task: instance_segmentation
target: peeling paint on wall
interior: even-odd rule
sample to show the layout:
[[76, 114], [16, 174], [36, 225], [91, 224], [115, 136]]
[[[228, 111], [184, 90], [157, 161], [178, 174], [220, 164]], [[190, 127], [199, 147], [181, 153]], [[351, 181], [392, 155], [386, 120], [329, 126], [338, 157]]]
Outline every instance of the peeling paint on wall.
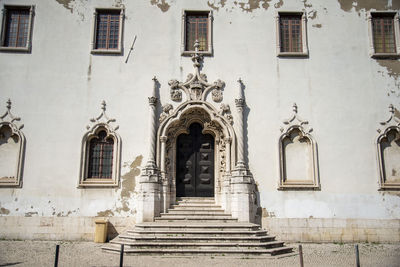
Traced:
[[312, 27], [318, 28], [322, 28], [322, 24], [313, 24]]
[[73, 9], [70, 5], [73, 0], [56, 0], [56, 2], [57, 2], [62, 5], [63, 5], [63, 7], [69, 10], [70, 10], [71, 13], [73, 13]]
[[391, 77], [397, 79], [399, 78], [400, 72], [400, 62], [397, 60], [377, 60], [378, 64], [381, 66], [386, 68], [388, 72], [386, 73]]
[[38, 215], [38, 212], [27, 212], [26, 214], [25, 212], [25, 217], [32, 217], [32, 215]]
[[129, 167], [129, 172], [122, 176], [121, 189], [116, 189], [120, 193], [117, 205], [113, 208], [98, 212], [97, 216], [105, 217], [114, 216], [115, 213], [128, 212], [135, 215], [135, 211], [130, 209], [129, 205], [129, 201], [131, 201], [133, 197], [134, 192], [136, 183], [136, 178], [140, 173], [140, 166], [143, 160], [143, 156], [139, 154], [132, 163], [125, 163], [123, 167]]
[[149, 2], [153, 5], [155, 5], [163, 12], [167, 12], [169, 10], [170, 6], [166, 1], [167, 0], [152, 0]]
[[222, 0], [218, 1], [209, 1], [208, 0], [207, 5], [214, 10], [219, 11], [219, 8], [223, 8], [225, 6], [226, 0]]
[[400, 1], [392, 0], [338, 0], [340, 7], [343, 11], [349, 12], [352, 10], [353, 6], [357, 12], [363, 9], [367, 11], [372, 10], [370, 9], [379, 10], [400, 9]]
[[279, 0], [279, 2], [275, 3], [274, 6], [275, 8], [279, 8], [282, 7], [283, 3], [284, 3], [283, 0]]
[[260, 4], [261, 2], [261, 7], [265, 9], [266, 11], [269, 7], [269, 2], [271, 2], [271, 0], [247, 0], [247, 2], [241, 2], [239, 3], [235, 1], [234, 4], [239, 6], [242, 10], [248, 12], [252, 12], [257, 9], [260, 8]]
[[0, 210], [0, 214], [8, 215], [10, 212], [8, 209], [1, 207]]

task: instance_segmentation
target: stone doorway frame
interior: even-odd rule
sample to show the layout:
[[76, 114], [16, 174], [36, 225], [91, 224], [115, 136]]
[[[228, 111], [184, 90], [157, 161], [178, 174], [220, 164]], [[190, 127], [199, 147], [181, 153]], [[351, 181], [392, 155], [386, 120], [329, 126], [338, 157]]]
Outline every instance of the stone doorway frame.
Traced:
[[224, 188], [224, 181], [228, 179], [228, 185], [231, 172], [231, 166], [234, 166], [236, 159], [235, 148], [236, 139], [232, 125], [226, 118], [218, 113], [213, 106], [204, 101], [190, 101], [181, 105], [165, 120], [160, 125], [157, 134], [157, 149], [156, 164], [160, 167], [160, 171], [162, 184], [162, 198], [161, 209], [164, 213], [176, 199], [176, 147], [177, 137], [183, 133], [188, 134], [188, 128], [193, 123], [199, 123], [203, 128], [203, 134], [211, 134], [214, 138], [214, 159], [215, 163], [214, 172], [214, 195], [216, 203], [222, 206], [228, 213], [230, 210], [228, 196], [229, 192], [228, 188]]

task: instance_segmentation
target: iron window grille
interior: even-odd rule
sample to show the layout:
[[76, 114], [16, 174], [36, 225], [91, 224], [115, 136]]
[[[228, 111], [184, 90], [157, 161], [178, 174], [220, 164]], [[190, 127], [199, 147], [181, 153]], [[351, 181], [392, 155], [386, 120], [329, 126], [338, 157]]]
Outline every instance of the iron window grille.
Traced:
[[181, 45], [182, 55], [191, 55], [194, 51], [194, 45], [196, 40], [198, 40], [200, 45], [199, 50], [200, 54], [207, 55], [212, 55], [213, 46], [212, 45], [212, 11], [185, 11], [184, 9], [182, 17], [182, 43]]
[[281, 48], [281, 52], [302, 52], [302, 47], [301, 24], [301, 15], [285, 15], [280, 17], [280, 26]]
[[122, 53], [122, 31], [123, 25], [124, 9], [96, 9], [94, 16], [94, 28], [92, 44], [92, 53]]
[[112, 178], [113, 156], [113, 152], [114, 142], [113, 138], [107, 136], [106, 131], [100, 131], [97, 137], [93, 138], [89, 143], [89, 155], [88, 174], [87, 178], [105, 178], [110, 179]]
[[34, 6], [4, 6], [3, 13], [3, 20], [1, 36], [1, 43], [0, 50], [25, 51], [30, 51], [31, 45], [31, 36], [32, 24], [33, 12]]
[[399, 19], [398, 12], [371, 12], [368, 17], [369, 23], [370, 45], [370, 53], [372, 57], [399, 57], [400, 55]]
[[277, 45], [277, 56], [308, 56], [307, 36], [306, 31], [306, 16], [304, 12], [278, 12], [276, 18], [276, 23]]

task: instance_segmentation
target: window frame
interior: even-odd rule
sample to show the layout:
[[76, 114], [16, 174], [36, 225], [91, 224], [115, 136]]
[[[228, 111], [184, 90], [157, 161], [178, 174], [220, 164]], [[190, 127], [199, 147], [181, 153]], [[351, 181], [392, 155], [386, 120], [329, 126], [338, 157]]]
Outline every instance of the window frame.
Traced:
[[[399, 58], [400, 56], [400, 33], [399, 12], [397, 11], [372, 11], [368, 12], [368, 31], [369, 37], [370, 49], [369, 53], [372, 58]], [[387, 53], [379, 53], [375, 52], [374, 38], [373, 25], [372, 21], [374, 16], [388, 16], [393, 17], [394, 36], [395, 46], [395, 52]]]
[[[276, 21], [276, 52], [278, 57], [305, 57], [309, 56], [308, 42], [307, 31], [307, 23], [306, 12], [300, 11], [280, 11], [278, 12], [277, 12], [275, 17]], [[301, 16], [301, 37], [302, 51], [298, 52], [282, 52], [281, 49], [281, 44], [282, 42], [280, 32], [281, 28], [280, 27], [280, 20], [282, 16], [291, 16], [289, 15]]]
[[[123, 8], [96, 8], [93, 14], [92, 32], [91, 51], [92, 54], [121, 54], [122, 56], [123, 46], [123, 33], [125, 13], [125, 9]], [[108, 12], [106, 11], [113, 12], [120, 11], [119, 16], [119, 22], [118, 43], [118, 48], [116, 49], [102, 49], [104, 48], [98, 49], [96, 48], [97, 40], [96, 40], [98, 28], [98, 17], [99, 13]]]
[[181, 55], [184, 56], [190, 56], [195, 53], [194, 48], [192, 49], [194, 50], [186, 50], [187, 39], [186, 30], [186, 26], [187, 18], [188, 14], [193, 13], [191, 14], [195, 13], [207, 15], [208, 20], [207, 21], [207, 42], [208, 50], [206, 51], [198, 51], [198, 54], [201, 54], [207, 56], [212, 56], [213, 54], [213, 42], [212, 38], [213, 26], [213, 14], [211, 10], [182, 10], [182, 14], [181, 18], [182, 18], [181, 24], [182, 22], [181, 31]]
[[[81, 151], [81, 166], [80, 177], [79, 181], [78, 188], [93, 187], [118, 187], [119, 183], [120, 169], [120, 151], [121, 141], [119, 136], [111, 129], [104, 123], [101, 123], [96, 125], [88, 132], [84, 135], [82, 140]], [[89, 172], [90, 158], [90, 145], [91, 139], [98, 138], [98, 134], [102, 131], [106, 131], [106, 138], [112, 138], [114, 142], [113, 146], [112, 169], [111, 177], [103, 178], [96, 177], [94, 178], [88, 177]]]
[[[31, 52], [32, 42], [33, 19], [35, 12], [34, 13], [35, 5], [8, 5], [8, 4], [3, 6], [2, 13], [2, 23], [1, 34], [0, 47], [0, 51], [25, 52]], [[21, 47], [15, 47], [5, 46], [6, 37], [7, 25], [8, 10], [12, 10], [10, 9], [29, 10], [28, 26], [28, 30], [26, 43], [25, 46]]]

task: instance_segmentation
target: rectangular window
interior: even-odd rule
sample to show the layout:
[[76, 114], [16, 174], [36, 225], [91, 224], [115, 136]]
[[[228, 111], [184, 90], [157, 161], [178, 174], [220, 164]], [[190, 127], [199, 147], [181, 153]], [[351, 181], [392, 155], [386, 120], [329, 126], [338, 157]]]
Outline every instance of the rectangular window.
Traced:
[[187, 38], [186, 45], [186, 49], [187, 51], [194, 50], [194, 45], [196, 40], [200, 41], [199, 42], [200, 48], [199, 46], [199, 51], [207, 51], [208, 49], [208, 44], [207, 40], [208, 34], [208, 16], [203, 14], [187, 14], [186, 25], [186, 34]]
[[304, 12], [279, 12], [276, 19], [277, 27], [277, 52], [278, 56], [308, 56], [307, 40], [306, 33], [306, 18]]
[[301, 15], [285, 15], [280, 17], [280, 28], [281, 52], [302, 52], [302, 46], [301, 23]]
[[399, 20], [397, 12], [371, 12], [369, 18], [370, 39], [371, 45], [371, 53], [373, 57], [380, 57], [393, 56], [397, 57], [400, 55], [399, 36]]
[[32, 18], [33, 10], [33, 6], [5, 6], [3, 10], [3, 21], [1, 41], [1, 50], [29, 51], [30, 47]]
[[212, 43], [211, 39], [212, 23], [212, 17], [211, 11], [184, 11], [182, 18], [182, 55], [190, 55], [195, 51], [194, 45], [197, 39], [200, 45], [199, 49], [200, 53], [206, 55], [212, 55]]
[[92, 53], [122, 53], [122, 31], [123, 9], [97, 9], [95, 13], [94, 22], [94, 31], [93, 38]]

